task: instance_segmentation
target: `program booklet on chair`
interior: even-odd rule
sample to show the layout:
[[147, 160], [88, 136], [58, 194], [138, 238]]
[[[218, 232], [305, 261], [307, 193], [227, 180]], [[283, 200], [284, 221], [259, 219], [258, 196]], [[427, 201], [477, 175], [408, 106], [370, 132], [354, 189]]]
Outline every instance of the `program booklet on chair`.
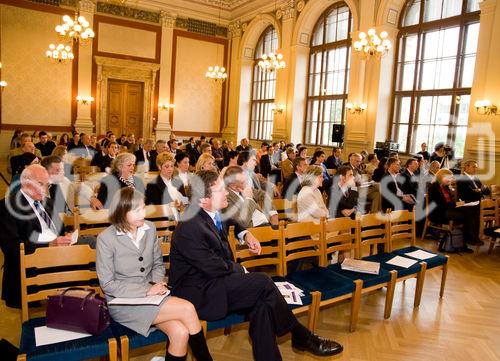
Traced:
[[380, 263], [376, 262], [367, 261], [359, 260], [351, 258], [346, 258], [341, 265], [341, 269], [344, 270], [352, 271], [361, 273], [374, 274], [378, 275], [380, 268]]

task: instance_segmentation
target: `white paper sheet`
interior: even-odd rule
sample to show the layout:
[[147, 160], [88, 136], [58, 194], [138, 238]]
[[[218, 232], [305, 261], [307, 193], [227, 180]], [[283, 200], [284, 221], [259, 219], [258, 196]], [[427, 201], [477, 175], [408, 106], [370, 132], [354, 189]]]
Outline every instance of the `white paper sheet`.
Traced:
[[479, 201], [474, 201], [476, 202], [471, 202], [465, 203], [461, 205], [457, 205], [457, 207], [464, 207], [471, 206], [475, 206], [479, 205]]
[[77, 243], [79, 235], [79, 230], [77, 229], [72, 233], [71, 238], [71, 243], [69, 244], [73, 245]]
[[500, 233], [500, 228], [499, 228], [494, 231], [496, 233]]
[[139, 298], [115, 298], [109, 302], [107, 303], [110, 305], [159, 305], [163, 300], [165, 298], [170, 294], [170, 291], [167, 291], [167, 293], [163, 295], [158, 295], [150, 296]]
[[288, 282], [275, 282], [276, 285], [287, 303], [288, 304], [302, 305], [303, 303], [301, 297], [304, 296], [304, 292], [299, 288]]
[[410, 259], [405, 257], [397, 256], [395, 256], [395, 257], [385, 263], [389, 264], [405, 268], [408, 268], [417, 263], [417, 260]]
[[40, 346], [62, 342], [67, 341], [88, 337], [93, 335], [86, 333], [82, 333], [52, 328], [48, 328], [47, 326], [42, 326], [34, 328], [35, 334], [36, 347]]
[[420, 260], [424, 260], [435, 257], [437, 255], [423, 250], [417, 250], [412, 252], [406, 253], [404, 254], [410, 257], [416, 258]]

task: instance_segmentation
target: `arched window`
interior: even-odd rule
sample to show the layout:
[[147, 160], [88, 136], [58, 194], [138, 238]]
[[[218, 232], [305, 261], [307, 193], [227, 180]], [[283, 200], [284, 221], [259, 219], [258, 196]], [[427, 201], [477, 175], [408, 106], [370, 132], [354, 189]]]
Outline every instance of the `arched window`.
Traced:
[[262, 55], [277, 51], [278, 45], [277, 33], [273, 26], [269, 26], [262, 34], [255, 50], [251, 99], [250, 137], [253, 140], [271, 140], [273, 125], [273, 119], [274, 115], [272, 109], [272, 105], [274, 104], [276, 83], [276, 76], [275, 72], [269, 73], [261, 70], [258, 63]]
[[462, 157], [464, 148], [470, 102], [470, 96], [474, 71], [479, 29], [479, 11], [478, 0], [412, 0], [407, 3], [406, 10], [401, 19], [397, 51], [398, 56], [395, 77], [391, 134], [391, 138], [400, 144], [400, 151], [408, 153], [418, 152], [422, 143], [426, 142], [432, 152], [435, 143], [444, 142], [454, 147], [456, 157]]
[[352, 15], [349, 8], [345, 3], [341, 2], [334, 5], [326, 10], [319, 19], [314, 30], [311, 42], [308, 77], [307, 108], [305, 126], [305, 144], [332, 145], [333, 124], [345, 124], [345, 105], [348, 95], [348, 89], [351, 39], [350, 35], [353, 25]]

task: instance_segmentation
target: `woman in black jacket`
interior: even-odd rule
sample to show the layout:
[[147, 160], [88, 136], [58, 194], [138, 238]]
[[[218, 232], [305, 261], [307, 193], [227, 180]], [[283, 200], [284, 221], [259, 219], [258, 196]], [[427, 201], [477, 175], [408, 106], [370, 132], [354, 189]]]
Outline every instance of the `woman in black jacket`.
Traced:
[[160, 172], [156, 179], [149, 183], [146, 188], [146, 204], [159, 205], [164, 204], [168, 204], [172, 202], [179, 202], [186, 203], [186, 199], [181, 192], [184, 190], [184, 185], [181, 179], [175, 176], [175, 160], [170, 152], [163, 152], [157, 155], [156, 163]]

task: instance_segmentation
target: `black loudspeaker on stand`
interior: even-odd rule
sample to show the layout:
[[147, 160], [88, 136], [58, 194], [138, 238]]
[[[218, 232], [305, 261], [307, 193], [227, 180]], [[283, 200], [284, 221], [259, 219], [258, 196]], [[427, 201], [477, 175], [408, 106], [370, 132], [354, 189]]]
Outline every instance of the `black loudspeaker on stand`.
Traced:
[[345, 142], [344, 141], [344, 132], [345, 126], [342, 124], [335, 124], [333, 125], [332, 138], [332, 142], [341, 143]]

